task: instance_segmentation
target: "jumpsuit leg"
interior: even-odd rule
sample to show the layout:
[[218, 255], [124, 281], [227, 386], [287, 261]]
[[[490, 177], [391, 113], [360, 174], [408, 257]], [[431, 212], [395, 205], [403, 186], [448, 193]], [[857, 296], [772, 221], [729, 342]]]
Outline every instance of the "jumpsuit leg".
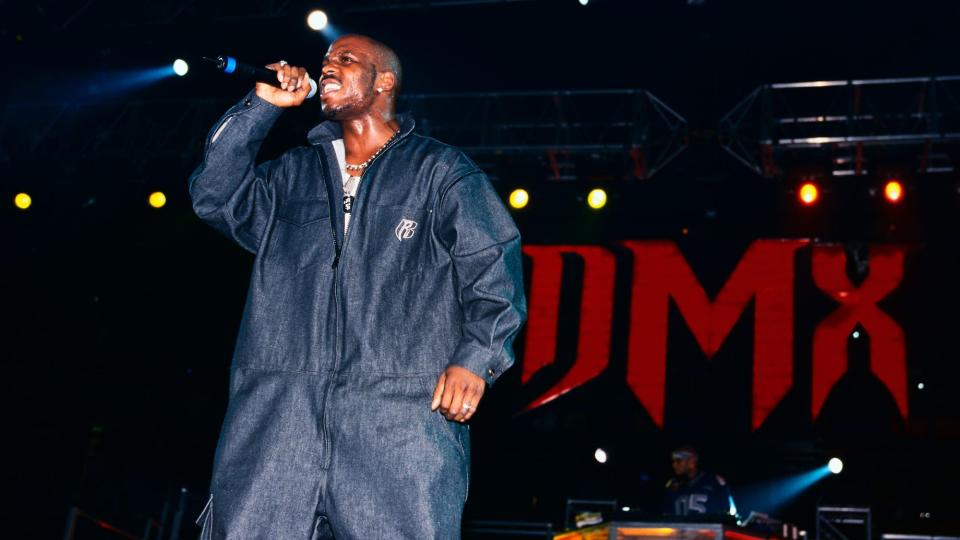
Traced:
[[212, 495], [201, 538], [240, 540], [271, 539], [309, 540], [318, 534], [318, 519], [326, 513], [325, 495], [329, 474], [322, 466], [325, 449], [321, 420], [324, 414], [324, 397], [330, 381], [325, 375], [284, 372], [240, 368], [235, 370], [231, 382], [231, 399], [218, 446], [211, 489]]
[[429, 409], [436, 376], [391, 377], [375, 375], [336, 381], [331, 404], [332, 448], [326, 508], [337, 540], [398, 539], [460, 539], [461, 517], [467, 491], [469, 464], [467, 426], [447, 420]]

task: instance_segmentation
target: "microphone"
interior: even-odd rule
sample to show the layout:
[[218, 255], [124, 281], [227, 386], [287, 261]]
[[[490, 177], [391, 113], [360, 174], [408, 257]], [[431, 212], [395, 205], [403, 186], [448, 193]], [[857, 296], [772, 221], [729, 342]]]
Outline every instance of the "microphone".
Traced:
[[[266, 68], [250, 64], [240, 62], [235, 58], [231, 56], [222, 55], [215, 58], [203, 57], [203, 59], [214, 64], [222, 73], [240, 75], [251, 77], [257, 81], [269, 84], [276, 87], [280, 87], [280, 83], [277, 78], [277, 72]], [[307, 100], [317, 94], [318, 85], [312, 78], [307, 78], [311, 88], [307, 96]]]

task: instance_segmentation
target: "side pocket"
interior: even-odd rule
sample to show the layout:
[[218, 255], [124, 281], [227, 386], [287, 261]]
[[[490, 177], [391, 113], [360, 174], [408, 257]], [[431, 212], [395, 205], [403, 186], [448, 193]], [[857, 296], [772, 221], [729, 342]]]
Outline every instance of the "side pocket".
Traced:
[[465, 482], [464, 505], [468, 498], [470, 485], [472, 468], [470, 439], [470, 426], [467, 424], [462, 424], [458, 427], [462, 428], [458, 432], [458, 441], [464, 452], [465, 460]]
[[213, 525], [212, 521], [213, 505], [213, 494], [211, 493], [207, 502], [203, 509], [197, 518], [195, 523], [202, 528], [199, 538], [201, 540], [212, 540], [212, 529]]

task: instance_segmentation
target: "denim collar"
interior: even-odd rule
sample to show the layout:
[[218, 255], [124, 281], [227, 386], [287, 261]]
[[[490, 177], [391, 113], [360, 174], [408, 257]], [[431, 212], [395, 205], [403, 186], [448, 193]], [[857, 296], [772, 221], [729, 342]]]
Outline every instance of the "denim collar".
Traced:
[[[341, 126], [339, 122], [331, 120], [327, 120], [319, 124], [310, 130], [307, 135], [307, 139], [311, 145], [315, 145], [343, 138]], [[396, 117], [400, 124], [400, 132], [398, 139], [404, 138], [414, 130], [415, 126], [415, 122], [412, 115], [408, 113], [401, 113], [396, 115]]]

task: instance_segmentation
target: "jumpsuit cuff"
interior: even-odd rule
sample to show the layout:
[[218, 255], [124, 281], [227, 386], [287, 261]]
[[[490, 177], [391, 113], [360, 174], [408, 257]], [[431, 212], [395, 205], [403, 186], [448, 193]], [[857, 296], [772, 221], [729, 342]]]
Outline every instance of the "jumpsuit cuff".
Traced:
[[455, 350], [451, 364], [465, 368], [482, 378], [488, 385], [492, 385], [506, 369], [510, 367], [510, 363], [505, 361], [490, 350], [462, 340]]

